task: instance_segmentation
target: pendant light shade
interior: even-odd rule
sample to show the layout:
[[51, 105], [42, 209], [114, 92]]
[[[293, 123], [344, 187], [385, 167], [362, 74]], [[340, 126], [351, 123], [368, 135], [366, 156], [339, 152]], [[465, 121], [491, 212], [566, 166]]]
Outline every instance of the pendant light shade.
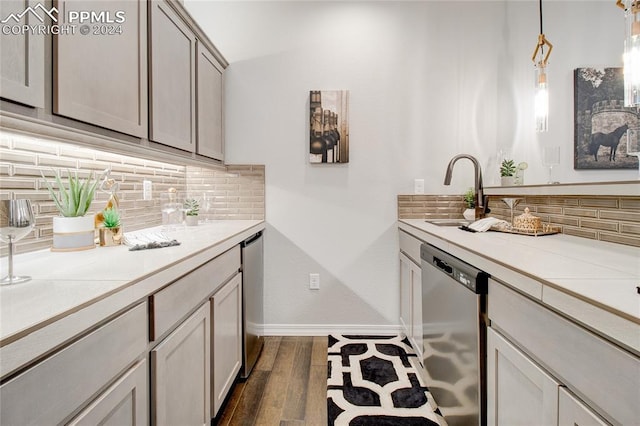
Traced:
[[[548, 128], [549, 98], [547, 72], [548, 59], [553, 48], [552, 44], [547, 40], [543, 32], [542, 0], [539, 1], [540, 32], [532, 58], [535, 68], [535, 100], [534, 107], [537, 132], [546, 132]], [[545, 46], [547, 49], [545, 54]]]
[[546, 66], [541, 64], [536, 66], [535, 73], [535, 100], [534, 107], [535, 111], [536, 127], [536, 132], [546, 132], [548, 128], [549, 97], [547, 83]]
[[625, 106], [632, 107], [636, 107], [640, 106], [640, 6], [636, 0], [618, 0], [616, 4], [625, 9], [625, 35], [623, 61], [624, 67], [624, 100]]

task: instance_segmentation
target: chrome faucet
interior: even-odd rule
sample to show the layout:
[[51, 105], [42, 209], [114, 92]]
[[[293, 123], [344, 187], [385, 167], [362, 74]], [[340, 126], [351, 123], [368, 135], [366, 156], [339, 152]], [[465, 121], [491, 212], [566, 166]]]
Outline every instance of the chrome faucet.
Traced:
[[484, 198], [483, 191], [482, 174], [480, 165], [476, 158], [467, 154], [460, 154], [453, 157], [448, 164], [443, 185], [450, 185], [452, 176], [453, 166], [459, 159], [464, 158], [468, 159], [473, 163], [475, 171], [475, 216], [476, 220], [484, 217], [488, 210], [486, 205], [488, 200]]

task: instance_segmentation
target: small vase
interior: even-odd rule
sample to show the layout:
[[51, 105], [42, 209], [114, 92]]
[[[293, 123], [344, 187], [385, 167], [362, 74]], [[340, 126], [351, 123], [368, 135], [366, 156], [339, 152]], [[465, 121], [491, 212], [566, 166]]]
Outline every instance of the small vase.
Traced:
[[470, 221], [474, 221], [475, 219], [475, 209], [473, 208], [468, 208], [463, 212], [463, 216], [466, 220]]
[[94, 216], [92, 215], [77, 217], [66, 217], [58, 216], [53, 218], [53, 240], [52, 251], [75, 251], [86, 250], [95, 248]]
[[515, 177], [513, 176], [502, 176], [501, 179], [501, 185], [504, 186], [514, 186], [515, 182]]
[[197, 226], [198, 224], [198, 216], [191, 215], [187, 215], [185, 218], [185, 222], [187, 226]]
[[99, 242], [100, 246], [114, 246], [122, 244], [122, 235], [123, 237], [122, 227], [115, 228], [99, 228]]

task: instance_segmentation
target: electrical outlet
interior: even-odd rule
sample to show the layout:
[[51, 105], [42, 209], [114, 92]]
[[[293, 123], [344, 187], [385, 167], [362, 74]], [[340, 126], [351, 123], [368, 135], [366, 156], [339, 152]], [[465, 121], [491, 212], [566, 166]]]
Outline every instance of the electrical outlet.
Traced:
[[152, 181], [148, 180], [144, 180], [143, 183], [143, 200], [151, 200], [152, 198]]
[[317, 273], [310, 273], [309, 276], [309, 288], [312, 290], [319, 290], [320, 286], [320, 275]]
[[415, 179], [414, 182], [414, 194], [424, 194], [425, 187], [425, 183], [424, 179]]

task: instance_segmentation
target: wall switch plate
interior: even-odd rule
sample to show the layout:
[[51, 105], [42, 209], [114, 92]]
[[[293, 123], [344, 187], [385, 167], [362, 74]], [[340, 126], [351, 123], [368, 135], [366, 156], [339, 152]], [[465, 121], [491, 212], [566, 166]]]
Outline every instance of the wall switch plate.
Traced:
[[143, 200], [152, 200], [152, 181], [148, 180], [144, 180], [143, 183]]
[[415, 179], [414, 182], [414, 194], [424, 194], [425, 184], [424, 179]]
[[320, 286], [320, 277], [318, 273], [310, 273], [309, 276], [309, 288], [312, 290], [319, 290]]

